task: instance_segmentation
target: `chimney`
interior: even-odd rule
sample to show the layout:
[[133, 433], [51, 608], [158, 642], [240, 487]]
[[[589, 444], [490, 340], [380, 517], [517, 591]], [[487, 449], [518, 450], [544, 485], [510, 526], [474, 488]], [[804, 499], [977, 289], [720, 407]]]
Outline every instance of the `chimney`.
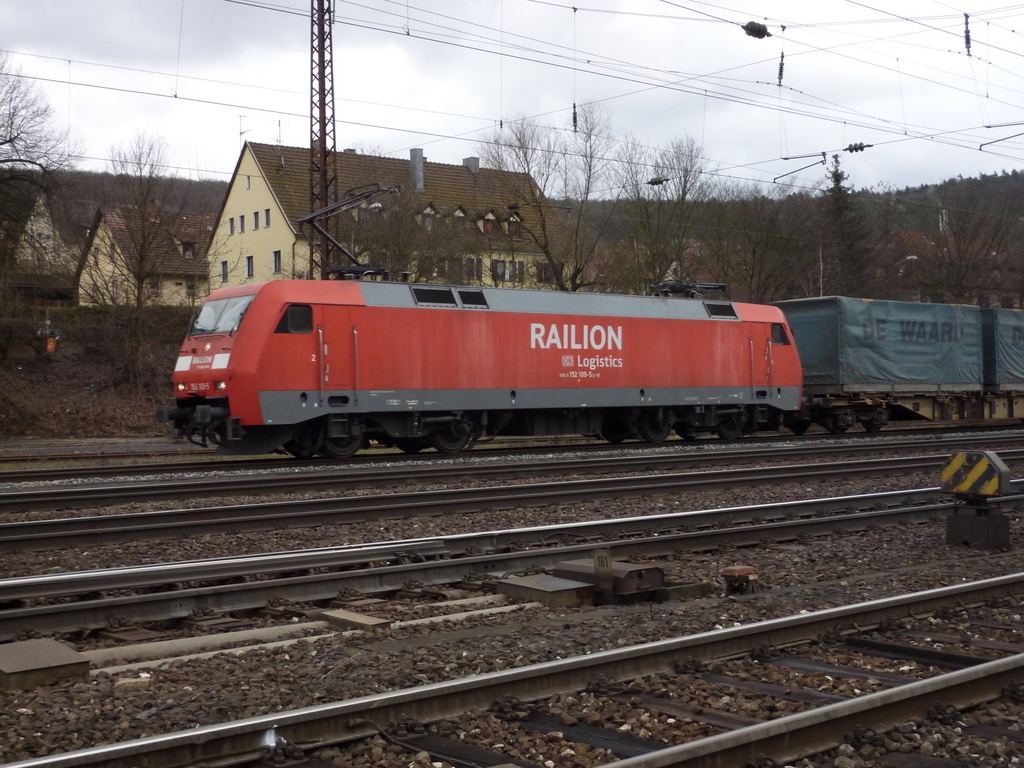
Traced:
[[471, 172], [475, 174], [479, 173], [480, 167], [480, 161], [479, 157], [468, 157], [463, 159], [463, 165]]
[[424, 180], [424, 157], [422, 148], [414, 148], [410, 150], [410, 169], [411, 183], [416, 193], [423, 193], [425, 189]]

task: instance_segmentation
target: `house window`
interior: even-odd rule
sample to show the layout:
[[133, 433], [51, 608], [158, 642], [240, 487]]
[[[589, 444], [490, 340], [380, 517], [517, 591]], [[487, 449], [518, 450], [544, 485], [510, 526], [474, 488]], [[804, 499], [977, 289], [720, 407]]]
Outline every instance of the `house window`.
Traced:
[[161, 296], [162, 289], [161, 280], [158, 278], [151, 278], [148, 282], [148, 289], [150, 297], [157, 297]]
[[264, 228], [270, 227], [270, 209], [264, 209]]
[[479, 281], [482, 280], [482, 259], [477, 257], [467, 257], [465, 260], [465, 265], [466, 279]]
[[239, 234], [244, 233], [245, 229], [245, 218], [243, 214], [238, 217], [238, 228]]
[[190, 298], [196, 296], [196, 278], [192, 277], [187, 277], [186, 279], [185, 286], [186, 296]]
[[254, 231], [259, 229], [259, 224], [260, 220], [258, 211], [253, 213], [253, 229]]
[[551, 265], [547, 262], [537, 263], [537, 280], [541, 283], [551, 284], [555, 283], [555, 278], [554, 271]]
[[517, 239], [521, 237], [521, 227], [519, 219], [511, 218], [507, 224], [507, 231], [510, 237]]
[[220, 262], [220, 279], [222, 283], [227, 282], [228, 278], [228, 262], [225, 260]]
[[511, 275], [511, 280], [514, 282], [521, 283], [525, 281], [525, 262], [520, 260], [510, 262], [512, 272]]
[[491, 260], [491, 277], [493, 282], [503, 282], [507, 277], [507, 263], [501, 260]]
[[251, 176], [247, 175], [246, 178], [246, 189], [250, 189], [251, 187]]
[[251, 279], [254, 275], [254, 258], [252, 255], [248, 255], [245, 257], [246, 271], [246, 277]]
[[272, 255], [273, 269], [273, 273], [281, 273], [281, 250], [275, 250]]
[[233, 217], [229, 217], [228, 222], [228, 227], [229, 235], [235, 235], [235, 222]]

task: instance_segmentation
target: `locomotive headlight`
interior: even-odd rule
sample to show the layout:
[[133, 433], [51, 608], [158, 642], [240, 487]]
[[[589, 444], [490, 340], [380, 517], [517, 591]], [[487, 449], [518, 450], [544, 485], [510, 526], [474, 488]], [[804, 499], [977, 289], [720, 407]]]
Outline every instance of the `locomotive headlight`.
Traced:
[[185, 392], [187, 387], [185, 383], [183, 382], [177, 382], [175, 386], [176, 390], [179, 392]]
[[226, 391], [227, 387], [226, 381], [215, 381], [214, 386], [215, 390], [220, 391]]

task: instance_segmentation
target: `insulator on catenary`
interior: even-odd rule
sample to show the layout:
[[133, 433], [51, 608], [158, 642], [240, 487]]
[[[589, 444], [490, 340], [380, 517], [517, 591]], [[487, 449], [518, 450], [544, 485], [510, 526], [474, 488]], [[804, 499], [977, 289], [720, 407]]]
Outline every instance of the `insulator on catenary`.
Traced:
[[784, 52], [780, 54], [780, 59], [778, 71], [778, 84], [781, 85], [783, 79], [784, 65]]
[[971, 54], [971, 43], [969, 25], [969, 14], [965, 13], [964, 15], [965, 21], [965, 30], [964, 34], [966, 51], [968, 56], [972, 55]]
[[772, 36], [766, 25], [751, 21], [741, 27], [748, 36], [754, 37], [760, 39]]
[[874, 145], [867, 145], [862, 142], [858, 143], [852, 143], [845, 148], [844, 151], [851, 152], [862, 152], [865, 148], [869, 148]]

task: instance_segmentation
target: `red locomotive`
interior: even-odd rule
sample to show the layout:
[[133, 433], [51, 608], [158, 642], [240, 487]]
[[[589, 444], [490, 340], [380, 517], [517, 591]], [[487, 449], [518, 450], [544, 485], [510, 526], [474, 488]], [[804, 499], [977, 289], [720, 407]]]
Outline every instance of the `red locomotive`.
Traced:
[[430, 446], [445, 453], [459, 452], [483, 435], [599, 435], [613, 444], [631, 437], [657, 443], [675, 432], [686, 437], [709, 431], [729, 439], [762, 429], [776, 430], [802, 406], [801, 366], [786, 319], [777, 307], [719, 301], [360, 281], [279, 281], [213, 291], [181, 347], [174, 375], [176, 406], [159, 408], [157, 419], [172, 422], [192, 441], [213, 443], [230, 453], [265, 453], [282, 446], [296, 456], [348, 457], [370, 439], [411, 452]]

